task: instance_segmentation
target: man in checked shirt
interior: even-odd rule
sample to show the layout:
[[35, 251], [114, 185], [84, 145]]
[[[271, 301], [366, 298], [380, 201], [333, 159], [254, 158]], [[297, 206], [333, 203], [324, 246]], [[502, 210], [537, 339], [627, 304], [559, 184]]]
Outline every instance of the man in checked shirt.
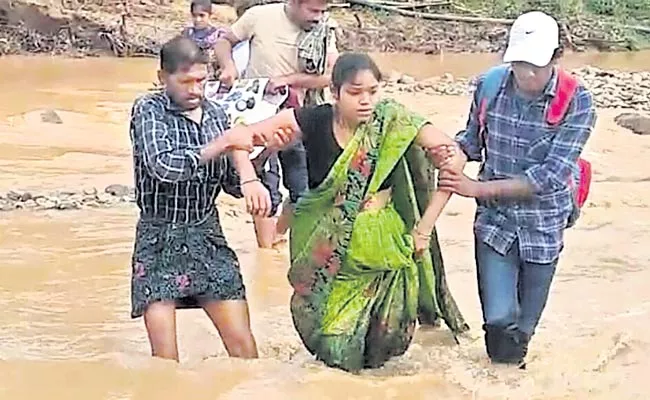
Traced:
[[249, 358], [257, 357], [256, 345], [250, 328], [248, 307], [237, 257], [224, 238], [214, 201], [227, 180], [230, 160], [224, 155], [229, 152], [239, 174], [239, 186], [250, 212], [255, 215], [267, 215], [271, 206], [268, 192], [258, 179], [249, 158], [253, 145], [286, 145], [280, 133], [265, 137], [235, 128], [229, 130], [229, 120], [219, 105], [203, 100], [203, 87], [208, 71], [208, 58], [190, 38], [176, 37], [161, 48], [159, 77], [164, 86], [164, 91], [143, 96], [134, 103], [131, 116], [130, 135], [132, 141], [137, 204], [140, 209], [132, 261], [132, 318], [143, 317], [154, 356], [178, 360], [176, 333], [175, 309], [202, 307], [215, 325], [230, 356]]
[[[466, 197], [476, 198], [478, 205], [474, 225], [475, 247], [479, 292], [483, 313], [486, 350], [493, 362], [519, 365], [523, 368], [529, 342], [542, 314], [563, 245], [563, 233], [575, 210], [571, 181], [577, 168], [577, 160], [592, 131], [596, 119], [592, 96], [582, 85], [578, 86], [561, 123], [557, 126], [549, 126], [545, 116], [550, 104], [559, 89], [557, 60], [561, 54], [558, 24], [553, 18], [540, 12], [531, 12], [520, 16], [512, 26], [504, 59], [509, 65], [485, 116], [486, 137], [481, 135], [478, 118], [479, 94], [485, 82], [485, 75], [479, 78], [466, 129], [458, 134], [457, 143], [469, 161], [483, 162], [477, 181], [459, 173], [441, 172], [440, 187]], [[441, 162], [453, 152], [453, 148], [432, 149], [432, 156]]]

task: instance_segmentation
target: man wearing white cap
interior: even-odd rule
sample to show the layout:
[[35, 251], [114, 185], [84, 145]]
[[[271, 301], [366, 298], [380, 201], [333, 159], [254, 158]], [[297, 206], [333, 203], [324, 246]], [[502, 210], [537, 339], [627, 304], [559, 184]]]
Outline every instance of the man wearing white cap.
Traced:
[[[541, 12], [531, 12], [521, 15], [512, 25], [503, 65], [491, 69], [479, 77], [466, 128], [457, 135], [457, 144], [470, 161], [482, 162], [478, 178], [474, 180], [461, 173], [442, 172], [440, 179], [440, 187], [477, 200], [477, 210], [474, 225], [475, 247], [479, 292], [483, 313], [486, 350], [492, 362], [520, 365], [523, 369], [528, 345], [543, 312], [563, 244], [563, 231], [575, 222], [588, 191], [590, 175], [590, 164], [579, 157], [596, 121], [592, 95], [572, 76], [555, 65], [561, 53], [558, 24], [553, 18]], [[455, 149], [439, 148], [430, 151], [440, 162]]]

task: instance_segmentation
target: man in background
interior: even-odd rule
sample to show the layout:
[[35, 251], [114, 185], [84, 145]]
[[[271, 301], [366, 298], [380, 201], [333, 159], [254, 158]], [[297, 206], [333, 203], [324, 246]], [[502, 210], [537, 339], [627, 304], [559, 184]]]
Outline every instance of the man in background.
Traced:
[[[327, 0], [289, 0], [285, 3], [275, 3], [254, 6], [246, 10], [227, 32], [222, 35], [215, 45], [216, 58], [222, 69], [219, 79], [224, 85], [231, 85], [239, 76], [232, 57], [232, 47], [244, 41], [250, 41], [250, 58], [242, 78], [270, 78], [267, 90], [273, 93], [287, 86], [295, 93], [298, 105], [317, 104], [325, 101], [324, 90], [329, 86], [331, 69], [338, 55], [335, 36], [335, 22], [327, 18]], [[302, 192], [307, 189], [307, 176], [305, 152], [300, 142], [270, 158], [268, 170], [263, 173], [262, 180], [271, 193], [273, 217], [255, 217], [255, 224], [259, 246], [265, 248], [272, 247], [277, 235], [286, 232], [287, 224], [281, 220], [277, 225], [275, 216], [282, 199], [279, 189], [279, 163], [282, 167], [283, 183], [289, 192], [290, 205], [283, 207], [283, 217], [289, 215]]]

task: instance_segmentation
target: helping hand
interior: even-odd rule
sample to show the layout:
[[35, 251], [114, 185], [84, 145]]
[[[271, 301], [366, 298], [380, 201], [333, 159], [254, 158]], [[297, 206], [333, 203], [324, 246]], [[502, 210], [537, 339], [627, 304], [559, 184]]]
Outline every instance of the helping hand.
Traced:
[[466, 176], [462, 171], [450, 170], [441, 170], [439, 178], [439, 184], [438, 188], [442, 191], [445, 191], [457, 194], [464, 197], [477, 197], [481, 183]]
[[289, 128], [280, 128], [274, 132], [270, 135], [264, 138], [266, 142], [266, 148], [273, 150], [279, 150], [284, 148], [288, 146], [295, 139], [296, 133], [293, 129]]
[[235, 125], [224, 133], [223, 137], [226, 143], [226, 150], [230, 151], [235, 150], [240, 150], [250, 152], [252, 151], [255, 145], [260, 145], [259, 143], [265, 141], [256, 136], [253, 131], [242, 125]]
[[454, 160], [457, 160], [459, 155], [462, 152], [456, 143], [452, 145], [443, 145], [426, 149], [431, 157], [436, 168], [441, 169], [445, 167], [448, 167], [454, 164]]
[[279, 128], [272, 132], [261, 132], [255, 133], [244, 127], [241, 128], [249, 130], [253, 137], [253, 146], [262, 146], [273, 151], [276, 151], [285, 147], [295, 139], [296, 133], [290, 128]]

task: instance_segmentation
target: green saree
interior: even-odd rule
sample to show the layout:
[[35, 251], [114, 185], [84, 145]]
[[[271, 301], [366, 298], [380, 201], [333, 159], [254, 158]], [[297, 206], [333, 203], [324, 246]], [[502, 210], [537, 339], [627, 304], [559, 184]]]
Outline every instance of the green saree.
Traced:
[[[436, 324], [442, 318], [455, 336], [468, 328], [447, 287], [439, 244], [434, 231], [429, 251], [416, 259], [410, 232], [426, 207], [433, 190], [435, 169], [422, 149], [412, 145], [425, 120], [408, 112], [405, 108], [390, 99], [377, 104], [371, 122], [361, 125], [320, 186], [304, 195], [296, 206], [290, 237], [291, 266], [287, 277], [295, 291], [290, 302], [294, 325], [308, 350], [329, 366], [355, 372], [365, 367], [375, 368], [381, 366], [391, 357], [403, 354], [411, 343], [417, 318], [423, 324]], [[364, 205], [379, 189], [396, 166], [392, 179], [392, 201], [381, 209], [364, 209]]]

